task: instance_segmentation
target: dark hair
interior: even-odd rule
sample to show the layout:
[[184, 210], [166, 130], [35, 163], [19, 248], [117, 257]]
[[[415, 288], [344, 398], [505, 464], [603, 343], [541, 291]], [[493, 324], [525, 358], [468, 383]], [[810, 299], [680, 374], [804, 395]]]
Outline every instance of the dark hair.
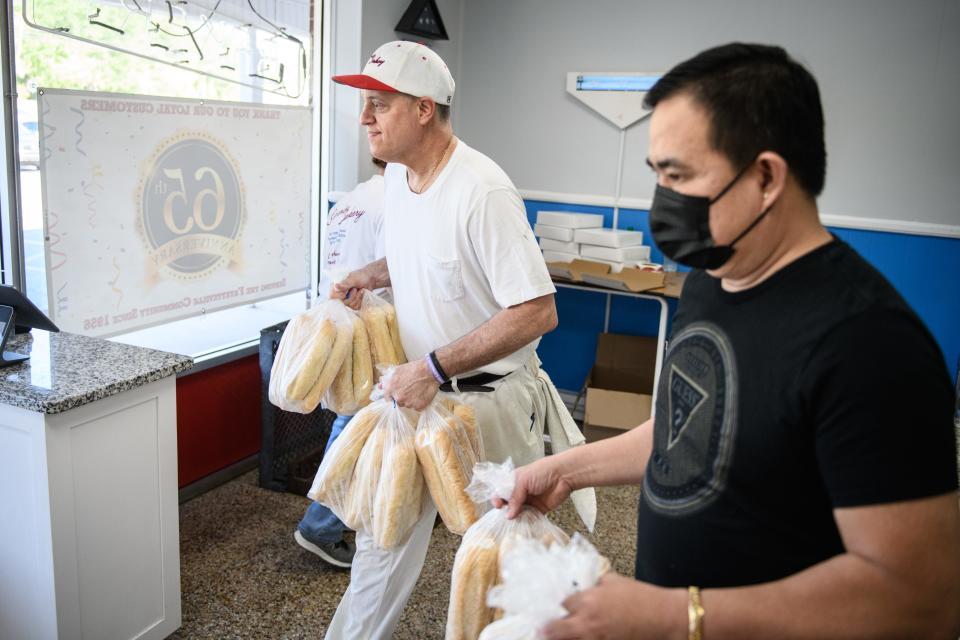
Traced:
[[645, 97], [644, 106], [652, 109], [661, 101], [675, 94], [686, 92], [708, 112], [711, 122], [711, 145], [726, 156], [736, 169], [745, 166], [763, 150], [775, 151], [783, 157], [802, 188], [814, 198], [820, 194], [824, 186], [826, 162], [823, 113], [817, 83], [811, 74], [780, 47], [756, 44], [732, 43], [706, 50], [674, 67], [655, 84]]
[[386, 162], [378, 158], [374, 157], [372, 157], [372, 163], [376, 166], [384, 170], [387, 164]]

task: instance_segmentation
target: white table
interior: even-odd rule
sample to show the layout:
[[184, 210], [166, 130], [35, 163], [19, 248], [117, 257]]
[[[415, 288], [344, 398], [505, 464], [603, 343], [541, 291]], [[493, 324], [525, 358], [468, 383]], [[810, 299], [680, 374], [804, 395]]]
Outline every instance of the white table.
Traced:
[[658, 387], [663, 358], [665, 353], [669, 312], [668, 299], [676, 296], [657, 293], [625, 291], [610, 289], [594, 285], [561, 281], [554, 279], [553, 282], [556, 287], [590, 292], [607, 295], [604, 325], [604, 333], [608, 332], [609, 328], [611, 295], [617, 295], [640, 299], [649, 300], [659, 302], [660, 308], [657, 342], [657, 350], [653, 386], [654, 396]]

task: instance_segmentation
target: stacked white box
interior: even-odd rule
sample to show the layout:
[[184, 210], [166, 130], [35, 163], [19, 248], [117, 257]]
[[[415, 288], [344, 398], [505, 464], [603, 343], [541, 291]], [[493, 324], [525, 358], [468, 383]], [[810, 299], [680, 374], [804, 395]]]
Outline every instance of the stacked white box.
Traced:
[[536, 222], [539, 225], [569, 228], [573, 229], [603, 227], [603, 215], [571, 212], [555, 211], [538, 211]]
[[643, 244], [643, 233], [638, 231], [619, 230], [604, 228], [581, 228], [575, 230], [573, 236], [572, 240], [582, 244], [587, 244], [613, 248], [619, 248], [635, 246]]
[[579, 255], [580, 251], [580, 244], [573, 242], [565, 242], [542, 237], [539, 242], [540, 246], [543, 251], [556, 251]]
[[579, 259], [579, 255], [564, 252], [544, 250], [543, 255], [545, 262], [563, 262], [568, 263], [574, 260]]
[[579, 254], [585, 258], [596, 259], [624, 263], [648, 261], [650, 257], [650, 247], [643, 245], [630, 246], [618, 248], [585, 244], [580, 246]]
[[574, 238], [574, 229], [570, 228], [558, 227], [539, 224], [534, 225], [534, 232], [537, 237], [555, 240], [563, 242], [571, 242]]

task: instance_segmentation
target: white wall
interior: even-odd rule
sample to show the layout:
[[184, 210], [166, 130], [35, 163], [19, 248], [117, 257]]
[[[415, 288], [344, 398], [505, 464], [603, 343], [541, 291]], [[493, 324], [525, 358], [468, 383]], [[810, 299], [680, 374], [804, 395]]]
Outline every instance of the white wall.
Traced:
[[[454, 109], [458, 114], [458, 135], [499, 162], [520, 189], [611, 196], [615, 190], [619, 133], [613, 126], [564, 91], [566, 71], [661, 71], [707, 47], [735, 40], [777, 43], [808, 67], [819, 81], [825, 109], [828, 159], [827, 187], [820, 201], [823, 214], [960, 225], [960, 127], [956, 110], [960, 102], [960, 3], [955, 0], [751, 0], [658, 2], [631, 0], [487, 0], [466, 2]], [[627, 132], [623, 196], [649, 199], [654, 182], [645, 162], [649, 126], [643, 122]]]
[[[417, 40], [412, 36], [396, 33], [394, 28], [409, 5], [411, 0], [334, 0], [333, 56], [332, 75], [359, 73], [371, 54], [380, 45], [393, 40]], [[374, 172], [364, 134], [359, 124], [361, 101], [359, 90], [330, 83], [328, 87], [333, 93], [333, 114], [331, 122], [332, 150], [331, 190], [344, 191], [352, 189], [357, 182], [367, 179]], [[461, 30], [465, 0], [437, 0], [437, 5], [450, 41], [422, 41], [441, 56], [454, 76], [459, 94]], [[459, 117], [457, 103], [459, 98], [455, 96], [453, 110], [453, 125], [457, 126]]]

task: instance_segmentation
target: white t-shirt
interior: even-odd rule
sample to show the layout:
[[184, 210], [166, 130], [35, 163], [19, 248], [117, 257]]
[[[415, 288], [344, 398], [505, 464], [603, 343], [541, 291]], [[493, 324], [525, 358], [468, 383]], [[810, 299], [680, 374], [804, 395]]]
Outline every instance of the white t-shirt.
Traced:
[[[459, 140], [449, 161], [426, 192], [418, 195], [408, 188], [405, 165], [388, 164], [385, 174], [385, 224], [386, 254], [403, 347], [410, 362], [463, 337], [504, 309], [556, 291], [528, 222], [521, 197], [507, 175], [490, 159]], [[503, 375], [524, 366], [532, 357], [539, 342], [538, 338], [518, 351], [479, 370]]]
[[376, 174], [367, 181], [359, 184], [350, 192], [341, 197], [329, 211], [326, 230], [326, 241], [322, 250], [321, 273], [317, 291], [319, 300], [327, 300], [332, 284], [327, 272], [339, 269], [344, 270], [343, 275], [384, 257], [383, 213], [384, 209], [384, 178]]

